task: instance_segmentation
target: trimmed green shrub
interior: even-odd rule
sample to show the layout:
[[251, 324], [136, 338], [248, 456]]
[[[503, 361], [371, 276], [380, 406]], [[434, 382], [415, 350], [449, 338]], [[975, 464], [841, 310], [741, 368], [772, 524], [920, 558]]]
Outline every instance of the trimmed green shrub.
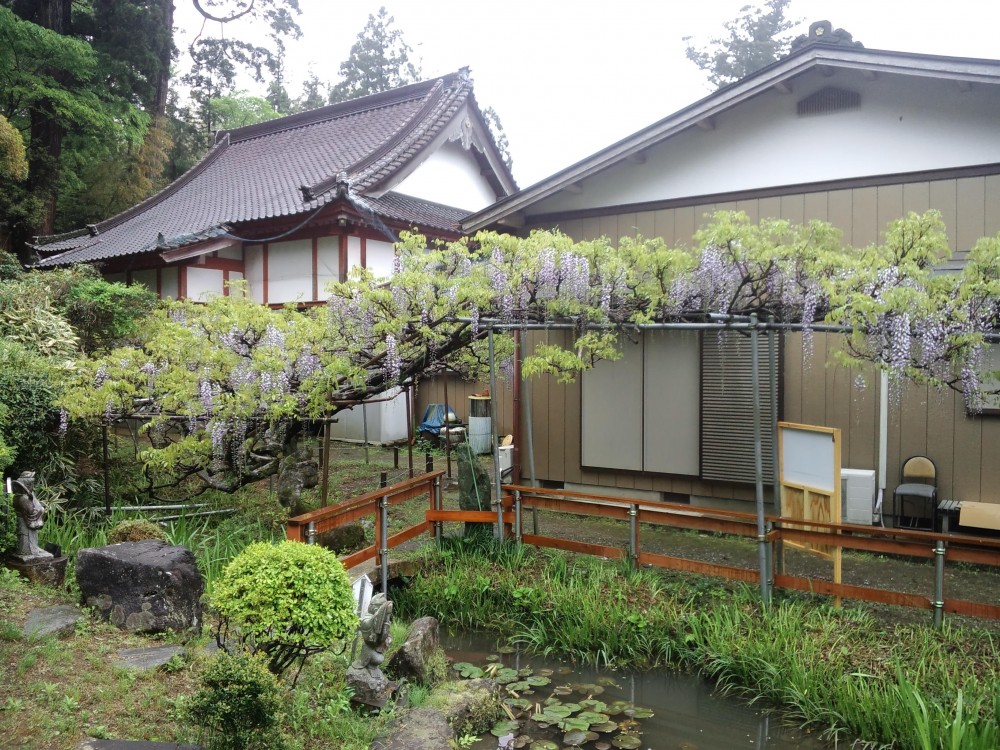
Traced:
[[202, 686], [191, 698], [184, 709], [189, 721], [208, 731], [208, 750], [245, 750], [283, 748], [284, 743], [278, 731], [284, 694], [281, 685], [260, 659], [245, 653], [226, 654], [222, 653], [204, 671], [201, 678]]
[[108, 533], [108, 543], [113, 544], [125, 542], [134, 542], [153, 539], [164, 541], [168, 541], [167, 535], [163, 529], [153, 522], [143, 519], [130, 519], [119, 523]]
[[226, 650], [241, 648], [266, 655], [270, 672], [280, 675], [298, 661], [299, 670], [307, 657], [343, 641], [354, 632], [358, 625], [351, 586], [344, 567], [334, 554], [319, 546], [284, 540], [276, 545], [265, 543], [252, 543], [229, 564], [215, 585], [212, 600], [220, 615], [218, 642]]

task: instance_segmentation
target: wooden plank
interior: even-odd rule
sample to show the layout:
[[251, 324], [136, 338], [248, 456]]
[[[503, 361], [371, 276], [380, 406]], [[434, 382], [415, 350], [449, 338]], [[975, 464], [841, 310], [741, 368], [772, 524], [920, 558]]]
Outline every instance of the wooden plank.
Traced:
[[737, 202], [736, 206], [738, 210], [744, 212], [748, 217], [751, 222], [756, 223], [759, 221], [759, 199], [745, 199]]
[[844, 548], [854, 549], [881, 554], [890, 554], [913, 557], [930, 558], [934, 557], [934, 552], [928, 544], [896, 541], [855, 536], [841, 535], [833, 536], [820, 532], [791, 528], [774, 529], [777, 533], [776, 538], [788, 542], [797, 542], [805, 544], [835, 545]]
[[803, 368], [802, 334], [798, 332], [784, 334], [786, 355], [782, 359], [781, 366], [782, 378], [781, 401], [784, 417], [787, 421], [798, 422], [803, 421], [802, 412]]
[[580, 515], [600, 516], [625, 520], [628, 516], [628, 507], [619, 507], [590, 503], [580, 503], [569, 500], [542, 498], [536, 498], [529, 500], [522, 497], [522, 508], [534, 508], [559, 512], [565, 512]]
[[[984, 418], [969, 416], [966, 412], [963, 398], [955, 398], [954, 403], [954, 439], [953, 462], [953, 495], [951, 499], [977, 501], [982, 497], [982, 488], [983, 424]], [[992, 458], [995, 462], [995, 453]]]
[[628, 213], [617, 215], [617, 228], [615, 241], [616, 245], [620, 244], [622, 238], [628, 237], [635, 238], [639, 234], [637, 224], [638, 224], [637, 213]]
[[693, 235], [700, 222], [696, 220], [696, 215], [693, 207], [679, 207], [674, 210], [674, 228], [675, 246], [691, 247], [693, 244]]
[[922, 214], [930, 208], [930, 183], [925, 181], [920, 182], [903, 184], [903, 197], [902, 216], [911, 212]]
[[877, 220], [878, 241], [882, 242], [889, 223], [904, 216], [904, 193], [902, 185], [887, 185], [877, 187]]
[[[427, 510], [425, 513], [426, 520], [430, 522], [438, 521], [449, 522], [496, 522], [497, 518], [497, 513], [492, 511], [434, 510]], [[514, 523], [516, 514], [509, 512], [502, 513], [502, 518], [505, 523]]]
[[642, 523], [688, 529], [694, 529], [749, 537], [756, 536], [756, 525], [748, 521], [743, 523], [711, 518], [692, 513], [688, 514], [670, 514], [647, 510], [639, 510], [638, 520]]
[[808, 343], [804, 348], [802, 362], [802, 380], [803, 384], [802, 395], [801, 418], [805, 424], [826, 425], [825, 370], [825, 364], [827, 360], [827, 342], [829, 334], [821, 333], [814, 333], [811, 337], [812, 351], [810, 355]]
[[711, 575], [734, 580], [740, 580], [750, 582], [759, 582], [759, 572], [755, 570], [716, 564], [652, 553], [639, 552], [638, 560], [639, 564], [647, 564], [680, 571]]
[[344, 567], [348, 570], [361, 563], [376, 557], [376, 545], [372, 545], [349, 555], [339, 558]]
[[618, 239], [618, 225], [617, 216], [612, 214], [598, 217], [598, 236], [604, 237], [608, 238], [613, 245], [617, 245]]
[[655, 226], [655, 214], [651, 211], [645, 211], [636, 214], [636, 228], [638, 236], [644, 239], [652, 239], [658, 237]]
[[654, 230], [655, 236], [663, 238], [668, 247], [674, 247], [678, 245], [675, 228], [675, 209], [663, 209], [654, 212]]
[[995, 236], [1000, 230], [1000, 175], [990, 175], [985, 178], [984, 191], [985, 220], [984, 231], [984, 236]]
[[840, 583], [836, 584], [828, 581], [787, 575], [774, 575], [774, 585], [778, 587], [802, 591], [814, 594], [823, 594], [901, 606], [906, 606], [921, 609], [930, 609], [932, 605], [926, 596], [896, 592], [873, 588]]
[[827, 195], [828, 199], [827, 209], [829, 222], [842, 231], [844, 244], [855, 246], [852, 238], [853, 222], [853, 199], [851, 189], [830, 191]]
[[378, 511], [377, 504], [373, 501], [363, 506], [344, 510], [343, 512], [323, 518], [314, 522], [316, 533], [322, 533], [371, 515], [375, 515]]
[[958, 208], [957, 201], [957, 182], [954, 178], [947, 180], [937, 180], [929, 183], [929, 203], [928, 208], [934, 208], [941, 212], [949, 240], [949, 244], [953, 253], [957, 251], [957, 233], [956, 229]]
[[934, 460], [938, 471], [937, 482], [939, 499], [955, 497], [954, 486], [955, 399], [962, 397], [949, 388], [940, 390], [929, 389], [927, 407], [927, 455]]
[[801, 224], [805, 222], [805, 196], [802, 194], [793, 194], [780, 197], [780, 218], [790, 221], [796, 224]]
[[[414, 488], [389, 496], [389, 505], [391, 506], [400, 504], [419, 497], [425, 497], [433, 494], [433, 484], [427, 487]], [[415, 463], [419, 457], [415, 455]]]
[[761, 219], [768, 218], [779, 218], [781, 213], [781, 198], [777, 196], [762, 198], [759, 201], [758, 211]]
[[614, 559], [619, 559], [625, 557], [624, 550], [609, 546], [573, 541], [538, 535], [524, 534], [521, 542], [537, 546], [558, 549], [583, 554], [587, 554]]
[[879, 225], [878, 209], [878, 188], [874, 187], [852, 189], [852, 231], [851, 244], [855, 247], [865, 247], [879, 242], [881, 233], [884, 228]]
[[824, 221], [828, 221], [828, 192], [809, 193], [804, 195], [803, 221], [807, 222], [815, 220]]
[[949, 562], [960, 562], [984, 565], [1000, 566], [1000, 552], [995, 550], [973, 549], [948, 546], [946, 557]]
[[975, 243], [986, 234], [985, 197], [985, 177], [968, 177], [959, 179], [956, 183], [956, 207], [957, 211], [956, 224], [956, 257], [964, 259]]
[[944, 600], [944, 612], [963, 615], [996, 620], [1000, 619], [1000, 606], [991, 604], [980, 603], [963, 600], [947, 599]]
[[424, 533], [432, 533], [433, 527], [431, 523], [427, 522], [423, 522], [392, 535], [388, 538], [386, 546], [391, 549], [408, 541]]

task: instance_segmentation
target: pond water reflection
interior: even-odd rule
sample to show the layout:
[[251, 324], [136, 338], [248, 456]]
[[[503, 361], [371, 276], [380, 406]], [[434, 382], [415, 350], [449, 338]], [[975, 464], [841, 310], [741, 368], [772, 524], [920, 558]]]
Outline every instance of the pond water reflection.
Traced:
[[[711, 684], [700, 678], [665, 670], [642, 672], [607, 670], [568, 664], [520, 652], [503, 654], [494, 637], [483, 634], [448, 634], [442, 631], [442, 644], [452, 662], [487, 667], [498, 659], [503, 667], [519, 670], [530, 668], [535, 675], [552, 673], [550, 685], [534, 688], [534, 694], [519, 694], [533, 704], [542, 705], [558, 686], [602, 685], [603, 691], [596, 695], [565, 691], [560, 700], [586, 703], [588, 698], [612, 706], [615, 701], [623, 701], [640, 708], [635, 720], [639, 745], [622, 744], [644, 750], [727, 750], [733, 748], [753, 748], [757, 750], [786, 750], [790, 748], [817, 750], [830, 747], [814, 736], [784, 724], [780, 718], [736, 700], [713, 693]], [[544, 738], [556, 741], [558, 748], [578, 746], [564, 743], [565, 733], [553, 726], [541, 731], [534, 722], [522, 722], [515, 736], [527, 732], [535, 741]], [[469, 747], [479, 750], [513, 747], [510, 736], [500, 740], [488, 734]], [[611, 743], [622, 731], [618, 729], [581, 743], [580, 748], [589, 750]], [[630, 721], [626, 711], [610, 718], [617, 724]], [[641, 708], [650, 709], [654, 715], [643, 719]]]

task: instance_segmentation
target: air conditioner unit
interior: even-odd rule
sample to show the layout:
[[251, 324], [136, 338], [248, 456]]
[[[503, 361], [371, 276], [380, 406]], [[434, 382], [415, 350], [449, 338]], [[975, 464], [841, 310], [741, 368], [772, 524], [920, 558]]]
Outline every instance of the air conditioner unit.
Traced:
[[846, 469], [841, 470], [842, 495], [841, 493], [842, 522], [850, 524], [872, 525], [876, 492], [876, 474], [874, 470]]

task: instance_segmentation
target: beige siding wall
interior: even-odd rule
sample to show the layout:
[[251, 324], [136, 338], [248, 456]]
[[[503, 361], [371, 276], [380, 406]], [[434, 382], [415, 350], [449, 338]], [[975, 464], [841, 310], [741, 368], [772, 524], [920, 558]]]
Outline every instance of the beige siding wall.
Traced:
[[[921, 212], [933, 207], [942, 213], [955, 257], [962, 258], [979, 237], [1000, 233], [1000, 176], [994, 175], [761, 198], [561, 221], [557, 227], [579, 241], [606, 235], [615, 242], [625, 236], [663, 237], [669, 245], [690, 245], [693, 232], [716, 210], [742, 209], [753, 219], [777, 217], [799, 222], [815, 219], [829, 221], [842, 231], [845, 244], [861, 247], [879, 241], [889, 221], [910, 211]], [[889, 493], [898, 481], [898, 466], [912, 454], [928, 454], [938, 465], [940, 497], [1000, 503], [1000, 417], [967, 417], [960, 394], [908, 385], [902, 393], [890, 394], [887, 485]], [[804, 353], [801, 334], [786, 335], [782, 399], [784, 420], [841, 428], [843, 465], [853, 468], [875, 468], [877, 460], [878, 381], [874, 371], [851, 370], [833, 363], [832, 352], [842, 341], [837, 335], [816, 335]], [[535, 454], [538, 478], [543, 479], [737, 499], [752, 500], [753, 487], [631, 472], [581, 470], [580, 461], [580, 384], [564, 386], [547, 377], [533, 381]], [[563, 334], [552, 332], [538, 335], [552, 339]]]

